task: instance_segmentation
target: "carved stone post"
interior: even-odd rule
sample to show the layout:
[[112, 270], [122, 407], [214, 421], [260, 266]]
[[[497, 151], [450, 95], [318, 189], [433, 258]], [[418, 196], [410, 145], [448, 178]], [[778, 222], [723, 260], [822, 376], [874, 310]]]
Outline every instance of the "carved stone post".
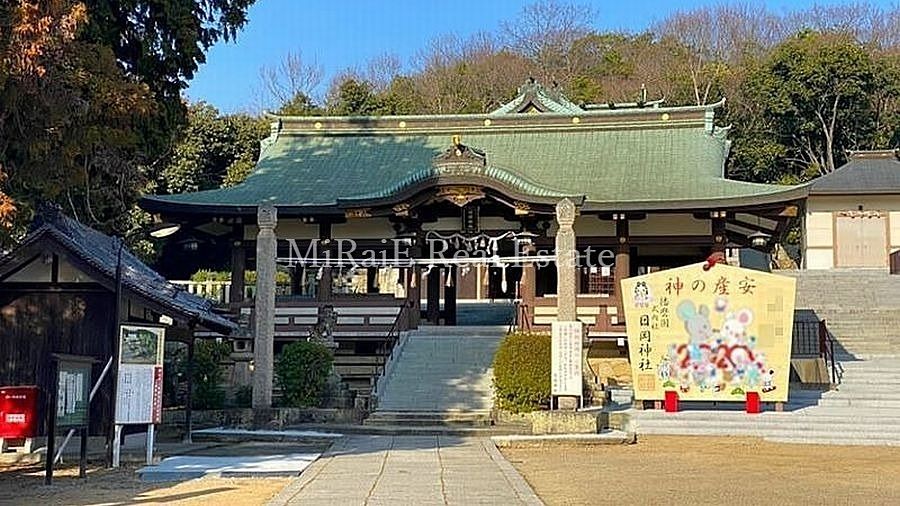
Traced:
[[617, 321], [624, 324], [624, 295], [621, 291], [621, 280], [630, 276], [630, 255], [629, 232], [629, 222], [624, 214], [615, 214], [614, 218], [616, 226], [617, 245], [615, 255], [614, 278], [614, 292], [616, 297], [617, 315]]
[[557, 315], [559, 321], [577, 321], [577, 279], [576, 275], [577, 261], [576, 241], [573, 227], [576, 215], [576, 207], [570, 199], [566, 198], [559, 202], [556, 207], [556, 218], [559, 226], [556, 236], [557, 294]]
[[[577, 212], [575, 204], [567, 198], [559, 202], [556, 207], [556, 217], [558, 224], [556, 239], [557, 287], [557, 319], [559, 323], [553, 325], [553, 348], [570, 349], [571, 338], [567, 340], [563, 337], [568, 334], [566, 327], [571, 327], [573, 322], [577, 322], [577, 260], [576, 239], [573, 227]], [[553, 385], [552, 391], [557, 397], [557, 409], [572, 410], [578, 408], [578, 399], [583, 393], [582, 387], [584, 383], [583, 375], [585, 370], [584, 364], [587, 359], [587, 350], [583, 341], [583, 327], [576, 324], [581, 331], [581, 338], [573, 344], [581, 351], [572, 353], [560, 352], [564, 357], [553, 358], [560, 363], [552, 363], [553, 374], [559, 376], [568, 376], [567, 371], [577, 370], [579, 365], [581, 370], [577, 372], [578, 379], [568, 378], [561, 392]], [[573, 392], [571, 383], [580, 380], [581, 385], [576, 384]]]
[[252, 401], [253, 408], [270, 408], [272, 404], [274, 353], [276, 270], [277, 238], [275, 232], [277, 221], [277, 209], [271, 205], [259, 205], [257, 219], [259, 229], [256, 244], [257, 281], [255, 307], [255, 332]]

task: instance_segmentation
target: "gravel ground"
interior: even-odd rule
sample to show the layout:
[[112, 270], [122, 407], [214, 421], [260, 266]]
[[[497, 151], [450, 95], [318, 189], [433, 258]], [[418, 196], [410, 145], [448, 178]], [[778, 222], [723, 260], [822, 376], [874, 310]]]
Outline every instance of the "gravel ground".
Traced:
[[613, 504], [619, 505], [682, 504], [723, 504], [738, 505], [813, 504], [900, 505], [900, 448], [779, 444], [751, 438], [735, 438], [646, 436], [633, 445], [622, 446], [562, 447], [531, 449], [503, 449], [503, 453], [548, 505]]

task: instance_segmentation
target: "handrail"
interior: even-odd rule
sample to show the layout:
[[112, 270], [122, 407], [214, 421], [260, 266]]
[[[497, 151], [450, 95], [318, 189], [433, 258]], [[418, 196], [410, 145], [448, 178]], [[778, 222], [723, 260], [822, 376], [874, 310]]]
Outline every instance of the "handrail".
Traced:
[[838, 373], [837, 364], [834, 349], [834, 340], [829, 334], [827, 328], [826, 321], [823, 319], [819, 321], [819, 352], [825, 363], [828, 368], [830, 360], [831, 383], [835, 386], [839, 385], [841, 381], [840, 375]]
[[377, 366], [377, 370], [376, 378], [373, 384], [372, 392], [377, 394], [378, 378], [384, 375], [387, 363], [393, 358], [394, 349], [399, 341], [399, 327], [402, 320], [407, 317], [408, 310], [411, 305], [408, 301], [402, 305], [387, 334], [382, 353], [380, 353], [380, 362]]

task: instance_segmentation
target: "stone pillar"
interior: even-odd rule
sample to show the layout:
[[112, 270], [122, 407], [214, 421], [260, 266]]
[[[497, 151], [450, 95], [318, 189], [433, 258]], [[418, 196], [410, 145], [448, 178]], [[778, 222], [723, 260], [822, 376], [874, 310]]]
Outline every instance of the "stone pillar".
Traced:
[[573, 227], [576, 215], [576, 207], [570, 199], [566, 198], [559, 202], [556, 207], [556, 218], [559, 226], [556, 236], [555, 246], [556, 250], [557, 280], [557, 315], [559, 321], [577, 321], [577, 255], [575, 234]]
[[616, 230], [617, 242], [615, 258], [614, 279], [615, 283], [614, 290], [617, 300], [617, 319], [619, 323], [624, 323], [624, 295], [621, 290], [621, 280], [630, 276], [630, 254], [629, 231], [629, 224], [624, 214], [615, 214], [614, 218], [616, 222]]
[[252, 404], [255, 409], [271, 408], [272, 396], [274, 356], [275, 306], [277, 239], [275, 232], [277, 221], [277, 209], [271, 205], [259, 205], [257, 218], [259, 230], [256, 245], [257, 280], [255, 306], [255, 330]]
[[[566, 198], [559, 202], [556, 207], [556, 216], [558, 227], [555, 244], [556, 248], [557, 278], [557, 319], [561, 322], [577, 322], [578, 265], [577, 258], [576, 239], [573, 227], [577, 212], [575, 205], [570, 199]], [[558, 410], [575, 410], [578, 406], [578, 397], [559, 396], [556, 401]], [[582, 377], [586, 374], [587, 347], [582, 344]]]

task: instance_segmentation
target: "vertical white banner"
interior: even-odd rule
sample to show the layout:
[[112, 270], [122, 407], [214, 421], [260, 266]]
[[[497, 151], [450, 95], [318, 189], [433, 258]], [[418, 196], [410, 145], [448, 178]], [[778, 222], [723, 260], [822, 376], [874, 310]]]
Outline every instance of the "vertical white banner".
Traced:
[[583, 336], [583, 323], [577, 322], [552, 322], [551, 361], [552, 378], [551, 385], [551, 396], [582, 396], [582, 358]]

